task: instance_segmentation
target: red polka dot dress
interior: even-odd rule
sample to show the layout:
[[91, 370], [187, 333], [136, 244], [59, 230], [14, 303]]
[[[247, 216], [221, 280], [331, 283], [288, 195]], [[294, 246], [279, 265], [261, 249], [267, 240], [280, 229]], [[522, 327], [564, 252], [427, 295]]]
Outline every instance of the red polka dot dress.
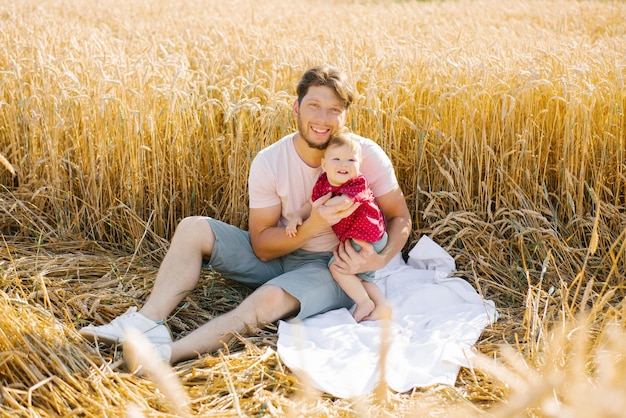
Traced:
[[370, 188], [366, 178], [361, 174], [354, 178], [349, 180], [340, 186], [333, 186], [328, 181], [326, 173], [322, 172], [320, 175], [313, 189], [312, 198], [313, 201], [326, 194], [332, 191], [332, 196], [344, 195], [361, 204], [354, 213], [343, 219], [332, 227], [333, 231], [341, 242], [351, 238], [360, 239], [371, 243], [379, 241], [383, 236], [385, 232], [385, 224], [384, 217], [376, 202], [372, 191]]

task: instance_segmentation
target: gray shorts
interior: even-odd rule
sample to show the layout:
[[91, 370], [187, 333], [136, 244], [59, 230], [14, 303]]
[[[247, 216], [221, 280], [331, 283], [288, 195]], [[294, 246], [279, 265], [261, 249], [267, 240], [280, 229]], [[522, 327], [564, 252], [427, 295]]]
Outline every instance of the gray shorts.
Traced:
[[343, 307], [350, 308], [354, 303], [336, 283], [332, 277], [328, 268], [328, 262], [333, 252], [312, 252], [304, 250], [297, 250], [282, 257], [265, 262], [261, 261], [254, 255], [250, 241], [249, 232], [212, 218], [206, 218], [215, 234], [216, 240], [210, 260], [206, 261], [205, 266], [210, 267], [224, 277], [238, 282], [252, 288], [267, 284], [278, 286], [299, 300], [300, 304], [300, 310], [296, 318], [301, 319], [320, 313]]
[[[377, 241], [372, 243], [374, 249], [378, 254], [384, 249], [386, 245], [388, 240], [388, 235], [386, 231], [381, 239]], [[360, 273], [355, 275], [365, 281], [370, 282], [374, 281], [375, 275], [375, 271], [367, 271], [369, 272]], [[357, 252], [361, 251], [362, 247], [355, 242], [354, 240], [350, 239], [350, 243]], [[332, 256], [328, 263], [329, 267], [335, 260], [334, 256]]]

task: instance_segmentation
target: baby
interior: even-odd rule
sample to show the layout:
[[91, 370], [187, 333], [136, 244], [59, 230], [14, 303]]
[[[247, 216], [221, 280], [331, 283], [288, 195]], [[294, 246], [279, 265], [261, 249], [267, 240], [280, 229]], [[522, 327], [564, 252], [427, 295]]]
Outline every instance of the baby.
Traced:
[[[333, 197], [325, 205], [338, 204], [347, 198], [361, 203], [354, 213], [331, 227], [341, 243], [347, 240], [359, 252], [362, 248], [351, 239], [355, 238], [372, 243], [375, 250], [379, 253], [387, 244], [387, 236], [384, 218], [365, 177], [360, 173], [361, 151], [359, 142], [351, 137], [348, 131], [344, 130], [332, 135], [321, 162], [322, 171], [313, 189], [311, 202], [331, 192]], [[356, 304], [353, 316], [356, 321], [381, 319], [380, 307], [386, 302], [383, 293], [373, 281], [374, 272], [367, 272], [356, 275], [339, 273], [331, 269], [331, 274], [337, 283]], [[288, 223], [286, 233], [293, 238], [297, 233], [297, 228], [310, 213], [312, 204], [308, 201]], [[334, 262], [334, 258], [330, 259], [329, 266]]]

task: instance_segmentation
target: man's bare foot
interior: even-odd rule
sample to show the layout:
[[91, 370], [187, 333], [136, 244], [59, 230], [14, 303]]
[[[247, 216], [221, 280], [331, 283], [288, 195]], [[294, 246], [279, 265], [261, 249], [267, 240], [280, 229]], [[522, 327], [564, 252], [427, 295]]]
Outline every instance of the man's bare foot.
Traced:
[[357, 303], [354, 311], [353, 316], [356, 322], [360, 322], [374, 311], [376, 307], [372, 300], [368, 300], [361, 303]]

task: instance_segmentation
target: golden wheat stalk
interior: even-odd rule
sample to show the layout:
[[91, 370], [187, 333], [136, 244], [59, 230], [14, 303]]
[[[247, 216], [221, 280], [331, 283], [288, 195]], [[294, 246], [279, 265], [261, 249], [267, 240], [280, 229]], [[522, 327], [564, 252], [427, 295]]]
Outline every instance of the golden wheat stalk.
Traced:
[[0, 164], [6, 168], [11, 174], [13, 176], [17, 175], [16, 174], [16, 172], [13, 166], [8, 160], [1, 152], [0, 155]]

